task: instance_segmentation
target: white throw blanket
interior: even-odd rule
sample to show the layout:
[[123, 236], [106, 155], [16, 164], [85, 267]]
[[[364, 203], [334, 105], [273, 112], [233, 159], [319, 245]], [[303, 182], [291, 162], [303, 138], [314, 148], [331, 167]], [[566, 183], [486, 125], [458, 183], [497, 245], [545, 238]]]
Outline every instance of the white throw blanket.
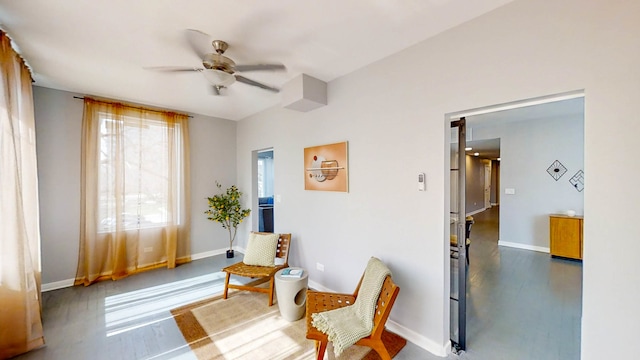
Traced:
[[362, 338], [370, 335], [373, 328], [373, 321], [376, 303], [386, 276], [392, 274], [386, 265], [373, 256], [369, 261], [365, 270], [364, 277], [354, 304], [341, 308], [319, 313], [312, 313], [312, 325], [327, 335], [329, 340], [333, 343], [334, 352], [337, 357], [347, 348], [354, 344]]

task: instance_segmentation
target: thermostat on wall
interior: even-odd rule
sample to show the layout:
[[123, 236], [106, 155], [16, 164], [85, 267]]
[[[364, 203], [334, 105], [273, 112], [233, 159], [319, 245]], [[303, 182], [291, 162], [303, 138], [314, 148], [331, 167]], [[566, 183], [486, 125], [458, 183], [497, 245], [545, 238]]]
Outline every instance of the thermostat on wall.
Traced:
[[421, 191], [425, 191], [426, 189], [426, 177], [424, 173], [419, 173], [418, 176], [418, 190]]

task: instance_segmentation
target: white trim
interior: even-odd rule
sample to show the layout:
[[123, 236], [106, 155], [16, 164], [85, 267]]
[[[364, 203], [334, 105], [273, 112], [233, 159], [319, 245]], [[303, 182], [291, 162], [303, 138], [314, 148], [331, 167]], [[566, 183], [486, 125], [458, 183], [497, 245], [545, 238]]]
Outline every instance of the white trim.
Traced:
[[55, 290], [64, 288], [71, 287], [75, 284], [75, 279], [65, 279], [67, 280], [63, 280], [50, 283], [42, 284], [41, 292], [42, 291], [43, 292]]
[[218, 250], [213, 250], [199, 253], [191, 255], [191, 260], [197, 260], [210, 257], [217, 255], [224, 254], [226, 253], [226, 249], [221, 250], [217, 249]]
[[550, 253], [550, 248], [546, 247], [542, 247], [533, 245], [523, 244], [519, 243], [509, 242], [499, 240], [498, 243], [499, 246], [502, 246], [514, 248], [529, 250], [546, 253]]
[[456, 120], [463, 117], [478, 115], [524, 107], [543, 104], [565, 100], [584, 97], [584, 90], [578, 90], [565, 93], [530, 99], [523, 101], [518, 101], [495, 106], [483, 107], [471, 110], [449, 114], [449, 120]]
[[467, 213], [467, 216], [471, 216], [482, 212], [488, 209], [488, 208], [484, 207], [486, 208], [483, 208]]
[[[73, 279], [69, 279], [48, 283], [43, 283], [41, 291], [44, 292], [51, 291], [74, 286], [75, 279], [71, 278]], [[226, 249], [218, 249], [216, 250], [208, 251], [190, 255], [192, 261], [226, 253]], [[234, 250], [244, 253], [246, 249], [239, 247], [234, 247]]]
[[[218, 249], [199, 253], [193, 254], [191, 256], [191, 260], [197, 260], [210, 257], [217, 255], [227, 254], [226, 253], [227, 249], [225, 248], [223, 249]], [[233, 247], [233, 250], [244, 254], [246, 252], [244, 248], [235, 246], [237, 247]]]
[[449, 340], [444, 346], [438, 344], [432, 340], [389, 319], [386, 324], [389, 330], [403, 337], [408, 341], [439, 357], [447, 357], [451, 350], [451, 344]]
[[310, 280], [308, 282], [308, 287], [314, 290], [324, 292], [335, 292], [334, 290], [327, 288], [324, 286], [314, 281]]

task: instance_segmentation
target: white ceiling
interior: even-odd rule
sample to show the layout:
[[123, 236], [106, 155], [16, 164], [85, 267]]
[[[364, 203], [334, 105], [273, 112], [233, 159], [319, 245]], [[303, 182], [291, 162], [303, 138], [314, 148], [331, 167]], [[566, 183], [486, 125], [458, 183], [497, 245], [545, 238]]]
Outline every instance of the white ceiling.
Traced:
[[158, 73], [142, 68], [153, 66], [201, 66], [200, 58], [193, 54], [184, 37], [185, 29], [197, 29], [229, 43], [229, 49], [225, 54], [240, 64], [282, 62], [288, 70], [280, 73], [248, 72], [242, 74], [252, 79], [279, 87], [297, 75], [304, 73], [328, 82], [496, 8], [513, 0], [325, 0], [321, 1], [271, 0], [216, 1], [212, 0], [59, 0], [0, 0], [0, 26], [8, 32], [35, 73], [35, 85], [91, 95], [107, 97], [194, 113], [237, 120], [278, 104], [281, 96], [240, 83], [231, 84], [226, 96], [214, 97], [201, 73]]

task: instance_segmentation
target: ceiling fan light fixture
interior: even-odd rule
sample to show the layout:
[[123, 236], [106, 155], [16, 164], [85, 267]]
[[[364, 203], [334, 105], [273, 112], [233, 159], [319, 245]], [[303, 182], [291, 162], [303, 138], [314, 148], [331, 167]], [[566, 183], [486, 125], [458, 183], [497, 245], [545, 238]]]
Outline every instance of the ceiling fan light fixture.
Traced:
[[212, 84], [216, 86], [228, 86], [234, 83], [236, 79], [234, 75], [220, 70], [214, 69], [204, 69], [203, 72], [205, 78]]

